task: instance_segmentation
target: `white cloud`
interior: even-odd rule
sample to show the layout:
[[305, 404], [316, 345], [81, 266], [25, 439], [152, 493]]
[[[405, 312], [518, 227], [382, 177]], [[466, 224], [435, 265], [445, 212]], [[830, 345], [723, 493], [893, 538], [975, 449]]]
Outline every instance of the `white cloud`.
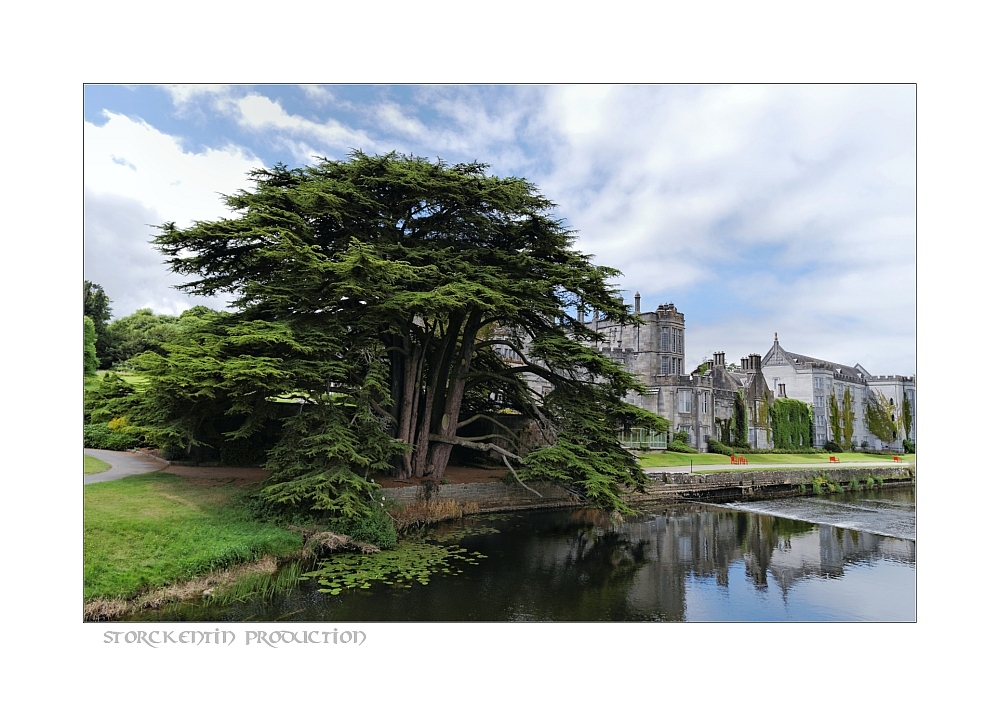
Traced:
[[262, 162], [239, 146], [230, 145], [222, 149], [207, 148], [199, 152], [185, 152], [179, 139], [159, 131], [146, 123], [106, 111], [107, 122], [101, 126], [84, 123], [84, 182], [96, 195], [105, 194], [130, 198], [155, 211], [166, 220], [175, 221], [183, 227], [193, 220], [214, 218], [227, 214], [220, 196], [247, 186], [247, 171], [264, 166]]
[[352, 149], [364, 149], [373, 147], [374, 141], [362, 130], [351, 128], [332, 118], [324, 122], [317, 122], [298, 115], [288, 113], [279, 103], [259, 94], [254, 93], [238, 98], [225, 98], [218, 104], [219, 108], [232, 114], [242, 127], [258, 132], [275, 131], [280, 135], [291, 135], [309, 137], [316, 140], [324, 146], [342, 152], [346, 152]]
[[[159, 254], [150, 244], [156, 226], [171, 220], [183, 228], [195, 220], [209, 220], [228, 215], [220, 196], [248, 187], [247, 171], [264, 166], [261, 161], [237, 146], [187, 153], [178, 138], [162, 133], [146, 123], [117, 114], [105, 113], [107, 121], [102, 127], [86, 122], [84, 132], [85, 232], [84, 251], [85, 277], [102, 285], [114, 302], [114, 314], [119, 317], [146, 306], [163, 313], [176, 313], [194, 304], [192, 299], [169, 288], [182, 280], [169, 274]], [[208, 305], [219, 307], [224, 303], [217, 299]]]
[[[915, 101], [912, 87], [859, 86], [565, 87], [549, 92], [541, 120], [552, 131], [553, 169], [539, 180], [545, 194], [560, 203], [572, 226], [580, 231], [580, 248], [597, 255], [597, 261], [623, 270], [622, 287], [642, 290], [647, 307], [719, 284], [715, 294], [699, 303], [726, 319], [726, 323], [704, 330], [723, 339], [704, 345], [709, 354], [726, 340], [740, 346], [750, 345], [737, 334], [751, 320], [759, 350], [768, 340], [759, 331], [763, 319], [784, 323], [788, 330], [810, 328], [810, 320], [823, 321], [811, 337], [818, 345], [830, 338], [820, 330], [835, 320], [841, 340], [881, 340], [876, 359], [896, 362], [912, 372], [915, 349], [915, 131]], [[689, 343], [698, 342], [697, 321], [689, 320]]]

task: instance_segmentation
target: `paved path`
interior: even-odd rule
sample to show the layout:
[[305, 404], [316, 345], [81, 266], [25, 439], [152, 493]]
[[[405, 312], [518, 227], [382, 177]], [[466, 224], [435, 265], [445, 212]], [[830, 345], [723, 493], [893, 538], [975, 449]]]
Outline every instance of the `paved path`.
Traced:
[[675, 473], [682, 474], [688, 474], [694, 471], [721, 471], [744, 472], [771, 470], [792, 470], [822, 468], [859, 467], [912, 466], [909, 462], [898, 463], [890, 461], [874, 461], [830, 463], [776, 464], [716, 464], [685, 466], [655, 467], [648, 467], [643, 470], [648, 474]]
[[111, 464], [112, 468], [100, 473], [84, 476], [84, 485], [88, 484], [115, 480], [129, 476], [161, 470], [169, 465], [168, 462], [133, 453], [90, 449], [84, 449], [84, 453]]

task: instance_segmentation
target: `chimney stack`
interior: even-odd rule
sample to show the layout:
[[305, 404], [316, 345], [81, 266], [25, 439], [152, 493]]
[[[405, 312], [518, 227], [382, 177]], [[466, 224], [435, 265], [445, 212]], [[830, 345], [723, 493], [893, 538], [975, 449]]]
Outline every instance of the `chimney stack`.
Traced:
[[584, 323], [585, 312], [585, 308], [583, 305], [579, 305], [577, 311], [577, 319], [580, 324]]
[[634, 314], [640, 314], [640, 294], [637, 290], [634, 297]]
[[725, 352], [715, 352], [713, 355], [713, 367], [718, 367], [725, 368]]

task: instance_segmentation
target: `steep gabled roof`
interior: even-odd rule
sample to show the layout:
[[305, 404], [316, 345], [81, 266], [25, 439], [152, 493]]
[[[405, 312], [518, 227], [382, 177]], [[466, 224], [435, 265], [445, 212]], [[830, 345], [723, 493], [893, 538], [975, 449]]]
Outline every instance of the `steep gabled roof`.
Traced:
[[827, 369], [836, 373], [862, 379], [871, 375], [859, 365], [846, 365], [787, 351], [780, 346], [776, 335], [775, 340], [771, 348], [762, 360], [761, 365], [780, 364], [787, 362], [797, 369], [809, 367]]

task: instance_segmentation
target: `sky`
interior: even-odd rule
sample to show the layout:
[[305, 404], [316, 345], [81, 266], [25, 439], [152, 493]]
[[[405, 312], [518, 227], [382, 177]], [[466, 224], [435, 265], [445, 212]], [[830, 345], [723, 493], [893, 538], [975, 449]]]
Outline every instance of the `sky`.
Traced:
[[145, 307], [174, 315], [196, 304], [224, 308], [226, 301], [195, 299], [172, 288], [183, 280], [169, 271], [150, 242], [158, 225], [170, 221], [182, 226], [228, 215], [220, 196], [248, 186], [247, 171], [279, 163], [300, 167], [321, 158], [346, 159], [352, 150], [382, 154], [393, 150], [450, 163], [482, 162], [496, 175], [525, 177], [558, 206], [554, 214], [577, 233], [576, 248], [622, 273], [614, 283], [629, 304], [638, 290], [644, 312], [671, 301], [686, 316], [688, 372], [715, 351], [726, 351], [728, 361], [769, 350], [776, 332], [785, 350], [846, 364], [860, 363], [872, 374], [914, 374], [916, 367], [916, 89], [912, 84], [702, 85], [85, 85], [84, 90], [84, 276], [106, 289], [116, 318]]

